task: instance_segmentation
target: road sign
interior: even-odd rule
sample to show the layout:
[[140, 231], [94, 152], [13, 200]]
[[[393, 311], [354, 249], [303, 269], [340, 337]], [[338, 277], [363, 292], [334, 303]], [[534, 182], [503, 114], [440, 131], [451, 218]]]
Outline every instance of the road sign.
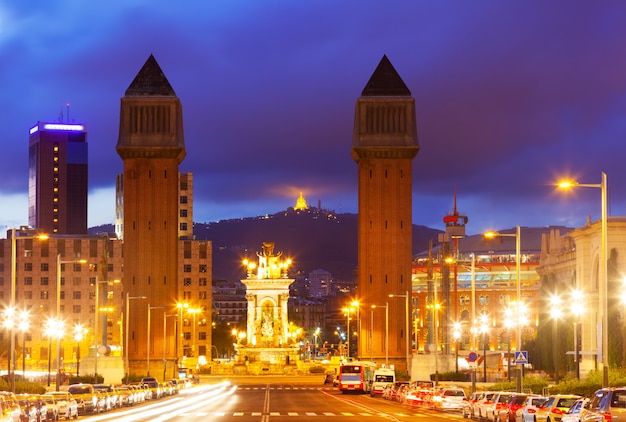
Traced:
[[528, 352], [526, 351], [519, 351], [515, 352], [515, 364], [528, 364]]
[[468, 356], [468, 362], [475, 362], [477, 360], [478, 356], [476, 352], [470, 352]]

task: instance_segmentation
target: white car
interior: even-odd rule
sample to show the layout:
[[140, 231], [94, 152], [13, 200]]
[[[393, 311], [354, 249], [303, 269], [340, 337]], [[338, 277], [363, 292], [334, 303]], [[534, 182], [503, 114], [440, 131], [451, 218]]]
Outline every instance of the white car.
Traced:
[[516, 422], [534, 422], [536, 419], [537, 408], [547, 401], [547, 397], [539, 396], [529, 396], [523, 406], [519, 408], [516, 412]]
[[432, 397], [433, 408], [436, 410], [450, 410], [461, 411], [466, 397], [464, 390], [460, 388], [444, 388], [441, 392], [437, 394]]
[[76, 400], [72, 396], [69, 392], [61, 391], [53, 391], [46, 394], [52, 395], [56, 399], [56, 403], [58, 408], [58, 414], [59, 418], [72, 419], [78, 419], [78, 405]]

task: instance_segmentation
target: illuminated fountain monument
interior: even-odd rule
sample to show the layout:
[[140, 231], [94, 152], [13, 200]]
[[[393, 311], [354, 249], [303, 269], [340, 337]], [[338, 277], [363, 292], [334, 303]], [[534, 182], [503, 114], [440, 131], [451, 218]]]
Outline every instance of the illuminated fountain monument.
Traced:
[[262, 246], [262, 252], [257, 252], [258, 263], [246, 260], [243, 261], [247, 271], [247, 278], [240, 281], [246, 286], [247, 310], [247, 326], [246, 335], [237, 336], [237, 358], [240, 364], [245, 362], [248, 372], [283, 373], [286, 367], [295, 364], [298, 358], [299, 348], [289, 333], [288, 311], [289, 287], [295, 280], [288, 278], [288, 270], [291, 260], [287, 259], [281, 259], [282, 253], [274, 254], [274, 242], [264, 242]]

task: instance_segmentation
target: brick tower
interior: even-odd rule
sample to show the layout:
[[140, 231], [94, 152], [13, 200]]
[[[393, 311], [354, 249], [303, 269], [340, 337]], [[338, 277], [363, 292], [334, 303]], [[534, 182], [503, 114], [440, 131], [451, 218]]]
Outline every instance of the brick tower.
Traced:
[[128, 331], [130, 373], [155, 375], [160, 372], [162, 359], [175, 360], [176, 340], [175, 324], [167, 324], [168, 333], [164, 333], [164, 312], [168, 314], [175, 313], [178, 296], [177, 268], [178, 256], [178, 188], [179, 166], [186, 154], [184, 143], [181, 103], [152, 54], [130, 85], [121, 101], [119, 140], [116, 149], [124, 163], [123, 180], [124, 221], [123, 225], [124, 253], [124, 297], [138, 297], [145, 296], [145, 300], [134, 301]]
[[[358, 358], [384, 363], [386, 358], [400, 371], [408, 371], [407, 341], [411, 337], [406, 328], [406, 314], [411, 315], [412, 209], [412, 161], [419, 149], [416, 126], [414, 98], [386, 56], [384, 56], [356, 102], [352, 150], [352, 156], [358, 166], [358, 297], [360, 304], [361, 329], [359, 335]], [[388, 351], [385, 350], [386, 336], [386, 309], [388, 313]]]

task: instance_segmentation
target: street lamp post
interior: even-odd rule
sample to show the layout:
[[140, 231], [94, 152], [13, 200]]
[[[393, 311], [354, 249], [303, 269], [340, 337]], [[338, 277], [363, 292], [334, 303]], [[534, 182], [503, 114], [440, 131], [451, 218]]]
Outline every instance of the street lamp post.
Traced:
[[79, 369], [80, 365], [80, 360], [81, 356], [80, 349], [80, 343], [84, 337], [86, 330], [81, 324], [76, 324], [74, 327], [74, 339], [75, 339], [77, 343], [76, 362], [76, 376], [78, 377], [80, 373]]
[[457, 373], [459, 372], [459, 368], [458, 361], [460, 344], [461, 332], [461, 325], [459, 322], [455, 322], [453, 326], [453, 336], [455, 343], [455, 372]]
[[571, 311], [574, 317], [574, 357], [576, 377], [579, 381], [580, 377], [580, 362], [579, 339], [580, 320], [580, 316], [584, 313], [584, 303], [583, 305], [584, 296], [580, 290], [573, 290], [572, 293], [572, 304]]
[[[99, 347], [98, 334], [99, 307], [99, 296], [100, 284], [107, 284], [111, 281], [107, 280], [98, 280], [96, 276], [95, 285], [95, 310], [94, 333], [94, 343], [95, 341], [94, 349], [95, 353], [94, 358], [94, 383], [98, 383], [98, 360]], [[113, 280], [112, 283], [119, 283], [119, 280]]]
[[25, 361], [26, 355], [25, 351], [26, 349], [25, 345], [26, 333], [28, 331], [30, 323], [29, 321], [30, 313], [25, 310], [20, 312], [18, 319], [18, 328], [22, 335], [22, 363], [23, 379], [25, 379]]
[[148, 304], [147, 323], [147, 376], [150, 376], [150, 349], [151, 327], [151, 310], [154, 309], [162, 309], [163, 307], [164, 306], [159, 306], [153, 307]]
[[131, 297], [128, 291], [126, 294], [125, 319], [125, 342], [124, 346], [125, 362], [125, 367], [126, 383], [128, 383], [130, 370], [129, 365], [129, 332], [130, 300], [141, 299], [146, 299], [146, 296], [139, 296]]
[[167, 379], [166, 378], [167, 368], [166, 351], [167, 339], [166, 332], [167, 334], [167, 319], [168, 317], [172, 317], [177, 318], [177, 314], [166, 314], [164, 311], [163, 318], [163, 334], [164, 332], [163, 339], [163, 380]]
[[389, 297], [394, 297], [405, 298], [405, 329], [406, 351], [406, 365], [407, 375], [411, 374], [410, 373], [410, 324], [409, 317], [410, 301], [409, 303], [410, 298], [409, 291], [406, 291], [404, 295], [400, 294], [389, 294]]
[[[521, 292], [520, 267], [521, 265], [521, 228], [517, 224], [515, 234], [508, 234], [493, 232], [489, 232], [485, 233], [485, 237], [489, 238], [498, 237], [515, 237], [516, 265], [516, 302], [517, 306], [516, 311], [516, 319], [518, 319], [516, 326], [516, 338], [517, 350], [521, 352], [522, 344], [522, 325], [519, 319], [522, 311]], [[522, 375], [523, 371], [523, 366], [520, 362], [517, 366], [517, 373], [516, 392], [521, 393], [523, 387], [522, 383], [523, 383]]]
[[486, 341], [488, 331], [487, 316], [483, 314], [480, 317], [480, 330], [482, 334], [483, 338], [483, 382], [487, 382], [487, 369], [486, 365], [487, 361], [487, 339]]
[[603, 377], [602, 378], [602, 388], [608, 387], [608, 360], [607, 356], [608, 348], [608, 278], [607, 247], [607, 176], [605, 172], [601, 172], [601, 183], [597, 184], [583, 184], [572, 181], [565, 181], [558, 183], [558, 188], [586, 187], [601, 188], [601, 237], [600, 254], [599, 307], [601, 323], [601, 360]]
[[550, 314], [553, 320], [553, 336], [554, 340], [553, 345], [554, 371], [554, 382], [558, 384], [559, 377], [558, 364], [559, 366], [558, 351], [558, 319], [561, 317], [562, 313], [560, 308], [561, 304], [561, 299], [558, 295], [554, 295], [550, 297]]
[[[376, 308], [385, 308], [385, 364], [388, 368], [388, 303], [387, 301], [385, 305], [372, 305], [371, 308], [372, 310]], [[371, 313], [372, 323], [372, 328], [373, 326], [373, 312]], [[372, 346], [373, 348], [373, 343]]]
[[[61, 280], [62, 264], [75, 263], [83, 264], [86, 263], [86, 260], [77, 260], [61, 261], [61, 253], [58, 253], [56, 259], [56, 267], [57, 272], [56, 277], [56, 318], [59, 320], [61, 317]], [[61, 338], [58, 336], [56, 345], [57, 359], [56, 389], [56, 391], [59, 391], [61, 379]]]
[[[17, 228], [10, 228], [11, 238], [11, 276], [10, 299], [9, 306], [11, 309], [15, 309], [16, 301], [17, 275]], [[10, 341], [8, 356], [8, 371], [10, 387], [10, 392], [15, 392], [15, 337], [14, 328], [12, 325], [9, 329]], [[38, 238], [43, 239], [47, 239], [48, 235], [40, 234], [35, 236], [26, 236], [21, 238], [27, 239]], [[11, 362], [13, 362], [13, 370], [11, 370]]]
[[346, 358], [349, 362], [350, 358], [350, 336], [351, 338], [350, 331], [350, 314], [353, 308], [349, 307], [345, 307], [342, 309], [346, 314], [347, 323], [346, 332], [347, 350], [346, 354]]

